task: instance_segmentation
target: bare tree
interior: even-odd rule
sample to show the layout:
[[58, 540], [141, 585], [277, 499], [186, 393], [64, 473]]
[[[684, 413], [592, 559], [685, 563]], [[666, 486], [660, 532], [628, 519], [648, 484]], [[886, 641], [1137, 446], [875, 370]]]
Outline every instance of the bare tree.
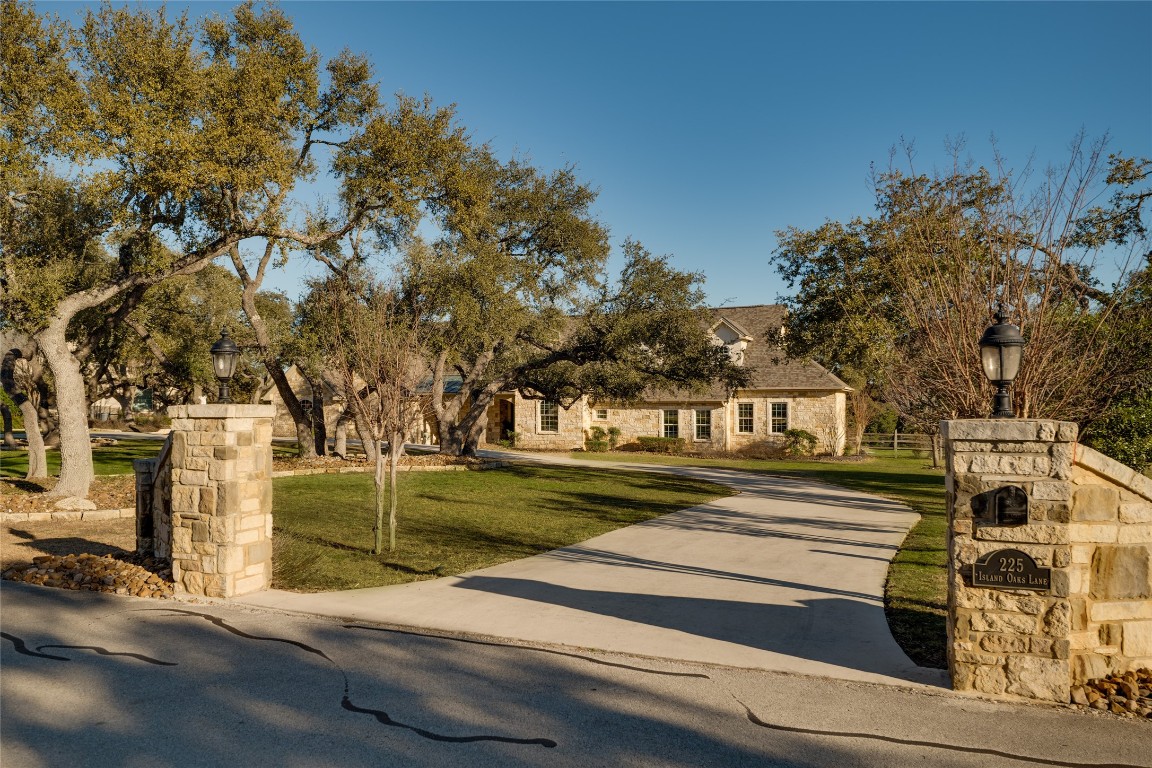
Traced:
[[1074, 247], [1077, 224], [1102, 177], [1104, 142], [1088, 143], [1081, 136], [1073, 145], [1068, 163], [1033, 182], [1027, 170], [1014, 176], [999, 160], [994, 170], [965, 168], [957, 161], [949, 173], [929, 176], [892, 171], [879, 178], [878, 198], [888, 221], [880, 241], [899, 289], [895, 303], [904, 332], [897, 345], [901, 351], [888, 378], [888, 394], [904, 414], [925, 421], [986, 415], [990, 400], [990, 384], [981, 373], [975, 343], [1001, 303], [1029, 341], [1024, 363], [1014, 386], [1016, 412], [1023, 417], [1054, 417], [1086, 422], [1121, 388], [1131, 362], [1112, 352], [1118, 340], [1110, 330], [1111, 313], [1118, 297], [1097, 288], [1091, 278], [1097, 251]]
[[324, 298], [338, 332], [333, 335], [330, 364], [342, 381], [346, 398], [366, 450], [371, 443], [375, 448], [376, 525], [374, 531], [374, 555], [383, 551], [384, 491], [388, 487], [388, 550], [396, 549], [398, 499], [396, 480], [398, 463], [408, 439], [423, 421], [424, 413], [417, 389], [429, 372], [423, 352], [420, 321], [415, 314], [405, 312], [398, 302], [396, 292], [389, 286], [373, 283], [359, 296], [345, 286], [329, 282]]

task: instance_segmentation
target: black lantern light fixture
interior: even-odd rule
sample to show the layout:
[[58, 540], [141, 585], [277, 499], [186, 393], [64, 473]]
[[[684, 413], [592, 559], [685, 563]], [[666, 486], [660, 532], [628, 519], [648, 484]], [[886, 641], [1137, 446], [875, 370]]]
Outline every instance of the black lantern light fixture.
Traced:
[[996, 387], [992, 418], [1013, 418], [1014, 414], [1009, 387], [1019, 372], [1025, 341], [1018, 326], [1007, 322], [1004, 308], [1001, 303], [997, 309], [995, 324], [987, 328], [979, 342], [983, 369], [986, 376]]
[[210, 351], [215, 375], [220, 383], [218, 402], [227, 404], [232, 402], [229, 392], [229, 382], [234, 373], [240, 352], [240, 348], [228, 336], [228, 331], [226, 327], [222, 329], [220, 339], [213, 344]]

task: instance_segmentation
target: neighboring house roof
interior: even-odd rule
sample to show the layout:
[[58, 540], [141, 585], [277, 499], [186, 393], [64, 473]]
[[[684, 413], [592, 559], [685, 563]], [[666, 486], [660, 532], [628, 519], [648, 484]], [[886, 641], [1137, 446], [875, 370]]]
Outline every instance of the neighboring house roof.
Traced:
[[781, 333], [786, 317], [786, 308], [782, 305], [754, 305], [748, 306], [711, 308], [714, 319], [727, 321], [732, 328], [743, 328], [752, 338], [745, 351], [744, 365], [753, 370], [752, 379], [747, 389], [849, 391], [850, 387], [829, 371], [813, 361], [789, 360], [780, 345]]

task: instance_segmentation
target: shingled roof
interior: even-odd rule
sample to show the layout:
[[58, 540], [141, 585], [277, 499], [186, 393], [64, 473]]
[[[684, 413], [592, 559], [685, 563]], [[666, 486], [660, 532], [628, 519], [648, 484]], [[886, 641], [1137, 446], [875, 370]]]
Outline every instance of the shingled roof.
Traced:
[[783, 305], [755, 305], [749, 306], [712, 308], [711, 312], [716, 321], [729, 320], [737, 328], [742, 329], [753, 337], [745, 352], [744, 365], [754, 370], [750, 389], [793, 390], [799, 389], [847, 391], [851, 388], [836, 376], [815, 362], [809, 361], [788, 360], [780, 347], [781, 331], [785, 321], [786, 309]]

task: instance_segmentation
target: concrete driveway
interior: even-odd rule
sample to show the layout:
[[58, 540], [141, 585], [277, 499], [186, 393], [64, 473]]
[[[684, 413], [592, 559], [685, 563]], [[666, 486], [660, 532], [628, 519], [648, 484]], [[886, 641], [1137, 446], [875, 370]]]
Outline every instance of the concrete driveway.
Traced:
[[881, 498], [811, 482], [712, 469], [581, 461], [555, 455], [491, 452], [496, 457], [627, 471], [642, 470], [702, 478], [731, 487], [739, 494], [668, 515], [541, 555], [453, 577], [402, 585], [332, 593], [300, 594], [274, 590], [239, 599], [245, 605], [365, 622], [688, 661], [882, 683], [945, 685], [945, 672], [916, 667], [892, 640], [883, 611], [883, 588], [889, 561], [918, 516], [903, 506]]

